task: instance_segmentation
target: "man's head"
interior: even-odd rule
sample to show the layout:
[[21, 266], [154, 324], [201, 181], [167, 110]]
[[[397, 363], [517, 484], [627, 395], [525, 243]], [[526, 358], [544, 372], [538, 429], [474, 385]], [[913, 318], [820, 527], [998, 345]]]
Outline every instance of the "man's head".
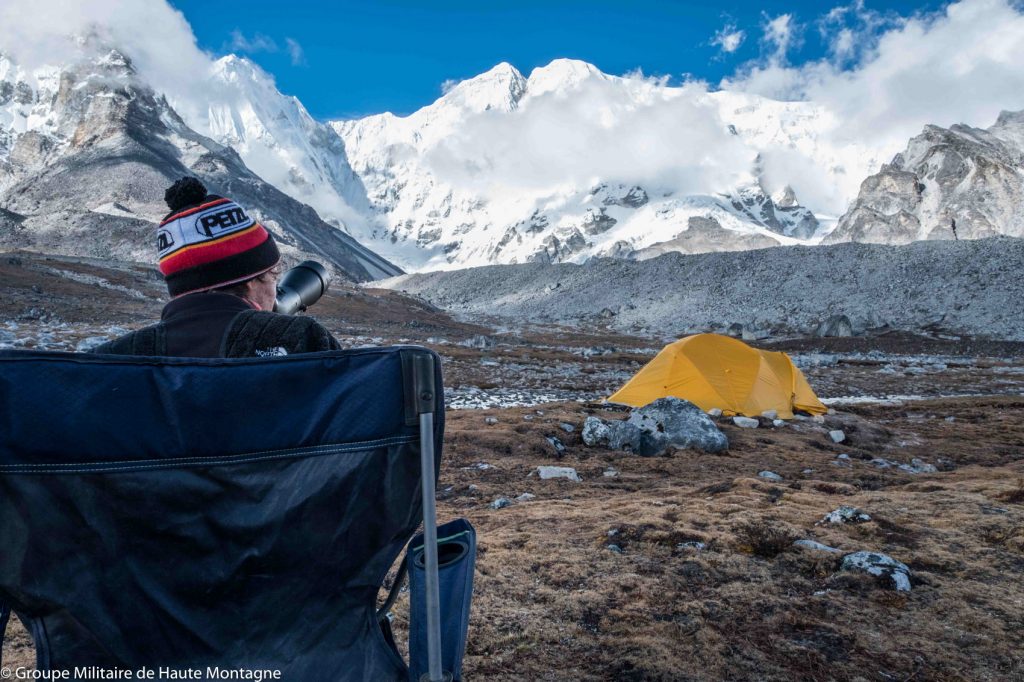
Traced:
[[264, 227], [248, 216], [240, 206], [228, 198], [208, 194], [206, 189], [197, 178], [185, 177], [174, 183], [164, 194], [170, 212], [159, 225], [158, 236], [159, 264], [172, 297], [198, 292], [226, 288], [239, 283], [250, 296], [242, 296], [264, 309], [273, 309], [273, 296], [270, 292], [269, 307], [264, 307], [268, 294], [276, 285], [276, 276], [270, 273], [280, 262], [280, 254], [272, 236]]

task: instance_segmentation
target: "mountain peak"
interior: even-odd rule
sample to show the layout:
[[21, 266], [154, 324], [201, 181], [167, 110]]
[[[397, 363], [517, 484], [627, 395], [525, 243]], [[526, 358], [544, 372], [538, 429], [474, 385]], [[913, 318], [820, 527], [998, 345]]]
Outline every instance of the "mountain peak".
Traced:
[[510, 111], [515, 109], [526, 88], [526, 80], [516, 68], [507, 62], [502, 62], [484, 73], [460, 82], [446, 92], [440, 101], [468, 110], [476, 112], [495, 109], [503, 111]]
[[527, 81], [527, 87], [531, 95], [537, 95], [552, 91], [563, 91], [575, 88], [584, 81], [593, 78], [608, 79], [607, 75], [602, 72], [595, 66], [585, 61], [565, 58], [554, 59], [546, 66], [533, 69]]

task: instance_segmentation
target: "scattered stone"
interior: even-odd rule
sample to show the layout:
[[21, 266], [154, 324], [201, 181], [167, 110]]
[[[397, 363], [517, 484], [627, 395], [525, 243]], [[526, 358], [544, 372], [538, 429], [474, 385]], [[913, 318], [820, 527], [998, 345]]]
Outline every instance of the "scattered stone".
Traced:
[[844, 442], [846, 438], [844, 431], [836, 429], [829, 432], [829, 435], [833, 442], [838, 444]]
[[610, 430], [609, 423], [596, 417], [591, 416], [586, 418], [582, 430], [582, 439], [585, 444], [589, 446], [595, 446], [608, 441], [610, 434]]
[[467, 486], [467, 491], [472, 492], [476, 492], [479, 488], [480, 487], [475, 484], [469, 484], [471, 485]]
[[917, 458], [913, 458], [910, 464], [901, 464], [897, 467], [906, 472], [915, 474], [924, 473], [935, 473], [939, 470], [935, 466], [922, 460]]
[[825, 551], [831, 553], [842, 553], [842, 550], [834, 548], [813, 540], [805, 539], [801, 539], [796, 541], [792, 544], [797, 547], [814, 550]]
[[575, 469], [571, 467], [545, 466], [539, 466], [536, 470], [541, 480], [545, 480], [563, 478], [573, 481], [578, 482], [582, 481]]
[[466, 467], [462, 467], [462, 470], [486, 470], [494, 468], [493, 466], [485, 462], [479, 462], [472, 465]]
[[547, 436], [546, 439], [554, 448], [559, 455], [563, 454], [566, 450], [566, 448], [562, 442], [558, 438], [554, 436]]
[[837, 459], [844, 460], [849, 460], [851, 459], [849, 454], [845, 453], [840, 453], [842, 454], [837, 455]]
[[619, 471], [612, 467], [608, 467], [603, 471], [603, 476], [607, 478], [614, 478], [619, 476]]
[[768, 471], [762, 471], [758, 473], [759, 478], [760, 477], [770, 481], [779, 482], [784, 480], [782, 476], [774, 472]]
[[742, 416], [735, 416], [733, 419], [733, 423], [737, 426], [741, 428], [753, 429], [758, 428], [760, 422], [756, 419]]
[[702, 542], [698, 541], [688, 541], [677, 544], [677, 549], [690, 549], [694, 550], [699, 551], [706, 549], [706, 544]]
[[618, 545], [614, 544], [608, 544], [606, 549], [614, 553], [618, 554], [622, 554], [623, 552], [622, 548]]
[[527, 421], [532, 421], [534, 417], [533, 415], [523, 415], [523, 419]]
[[802, 474], [807, 475], [813, 474], [814, 473], [814, 469], [807, 468], [802, 470]]
[[489, 425], [493, 425], [498, 423], [498, 419], [497, 418], [492, 416], [489, 416], [485, 418], [485, 423]]
[[785, 426], [785, 421], [781, 419], [774, 419], [773, 422], [773, 426], [777, 428], [779, 428]]
[[897, 591], [911, 591], [911, 574], [910, 569], [904, 564], [884, 554], [866, 551], [859, 551], [844, 556], [841, 565], [841, 570], [851, 571], [856, 570], [866, 572], [877, 577], [888, 577]]
[[575, 426], [571, 424], [567, 423], [561, 423], [560, 428], [567, 433], [573, 433], [575, 430]]
[[490, 505], [491, 508], [496, 510], [511, 506], [512, 502], [508, 499], [504, 497], [499, 497], [493, 501]]
[[773, 409], [771, 410], [762, 411], [761, 416], [771, 420], [776, 420], [778, 417], [778, 411]]
[[535, 495], [527, 492], [520, 495], [514, 499], [518, 502], [524, 502], [532, 500], [536, 498]]
[[483, 350], [489, 349], [495, 347], [495, 342], [490, 338], [484, 335], [476, 335], [468, 339], [459, 343], [458, 345], [469, 348], [473, 348]]
[[707, 414], [713, 418], [717, 418], [722, 416], [723, 412], [720, 408], [713, 408], [708, 410]]
[[840, 524], [849, 523], [855, 524], [870, 521], [871, 517], [869, 515], [854, 507], [844, 505], [824, 516], [820, 523]]
[[844, 315], [834, 315], [821, 322], [814, 331], [814, 336], [819, 337], [849, 337], [853, 336], [853, 328], [850, 319]]
[[78, 342], [75, 348], [75, 352], [88, 352], [109, 340], [109, 338], [105, 336], [90, 336]]
[[825, 419], [823, 415], [814, 415], [811, 417], [811, 421], [818, 424], [823, 424], [825, 423]]

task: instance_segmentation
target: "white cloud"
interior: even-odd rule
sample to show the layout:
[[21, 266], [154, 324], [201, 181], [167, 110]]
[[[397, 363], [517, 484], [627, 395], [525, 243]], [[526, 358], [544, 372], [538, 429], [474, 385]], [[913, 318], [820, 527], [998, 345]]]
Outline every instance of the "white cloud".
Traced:
[[791, 48], [795, 46], [798, 36], [798, 28], [791, 14], [783, 14], [770, 19], [766, 14], [763, 26], [763, 41], [771, 50], [771, 58], [780, 62], [785, 61], [787, 54]]
[[710, 44], [719, 46], [723, 53], [733, 53], [739, 48], [745, 39], [746, 33], [742, 30], [738, 30], [734, 24], [729, 24], [717, 31]]
[[571, 92], [553, 91], [530, 97], [512, 112], [484, 111], [469, 117], [454, 132], [426, 154], [426, 162], [442, 180], [498, 200], [518, 192], [543, 192], [559, 186], [585, 187], [597, 181], [642, 183], [651, 191], [663, 190], [704, 195], [731, 187], [748, 178], [755, 154], [728, 132], [715, 107], [702, 100], [706, 92], [699, 83], [667, 88], [662, 79], [592, 77], [582, 80]]
[[127, 0], [4, 0], [0, 4], [0, 48], [30, 69], [44, 64], [67, 63], [80, 56], [79, 47], [69, 36], [93, 34], [108, 41], [130, 57], [138, 70], [147, 80], [172, 96], [188, 94], [194, 90], [197, 76], [206, 74], [211, 58], [198, 48], [190, 26], [182, 14], [164, 1], [139, 2]]
[[279, 48], [276, 42], [271, 38], [261, 33], [257, 33], [250, 38], [245, 35], [240, 30], [236, 29], [231, 32], [231, 41], [228, 47], [235, 52], [251, 53], [266, 52], [277, 52]]
[[293, 66], [306, 65], [304, 51], [301, 45], [295, 40], [289, 37], [285, 38], [286, 48]]
[[[962, 0], [937, 13], [892, 22], [894, 26], [869, 39], [862, 35], [837, 33], [836, 52], [863, 54], [855, 64], [845, 69], [826, 59], [790, 67], [772, 61], [747, 66], [736, 77], [723, 81], [721, 86], [783, 99], [808, 99], [826, 106], [837, 118], [837, 138], [856, 140], [895, 151], [928, 122], [944, 126], [959, 122], [983, 127], [991, 124], [1002, 109], [1024, 109], [1024, 13], [1008, 0]], [[854, 40], [870, 41], [866, 48]]]
[[459, 81], [454, 79], [445, 79], [441, 84], [441, 88], [442, 94], [446, 94], [450, 91], [457, 85], [458, 85]]

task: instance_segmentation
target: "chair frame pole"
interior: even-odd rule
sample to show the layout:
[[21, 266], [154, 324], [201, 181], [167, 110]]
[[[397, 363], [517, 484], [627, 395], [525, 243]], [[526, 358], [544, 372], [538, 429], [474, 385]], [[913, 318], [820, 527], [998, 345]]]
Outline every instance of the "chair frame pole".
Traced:
[[414, 382], [417, 410], [419, 418], [422, 492], [423, 504], [426, 614], [427, 618], [428, 674], [420, 678], [432, 682], [443, 682], [451, 677], [444, 674], [441, 657], [441, 629], [437, 540], [436, 498], [435, 481], [434, 414], [437, 398], [436, 394], [434, 357], [426, 352], [414, 355]]
[[442, 682], [445, 678], [442, 668], [441, 653], [441, 635], [436, 513], [434, 471], [433, 412], [420, 415], [422, 486], [424, 529], [425, 584], [429, 675], [429, 682]]

